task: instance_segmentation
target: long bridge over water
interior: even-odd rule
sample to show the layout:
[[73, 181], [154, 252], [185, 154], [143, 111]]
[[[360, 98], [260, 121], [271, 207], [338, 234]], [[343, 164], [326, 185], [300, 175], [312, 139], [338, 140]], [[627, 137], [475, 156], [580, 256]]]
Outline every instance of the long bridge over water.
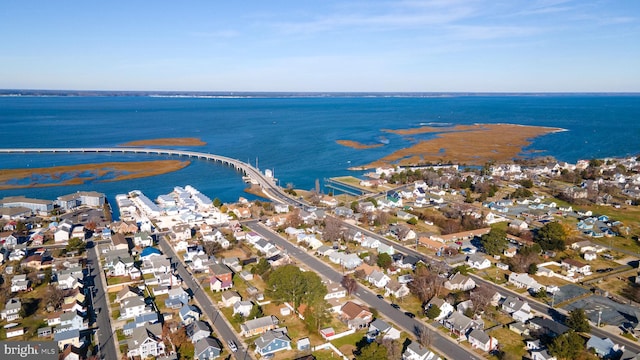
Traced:
[[187, 157], [210, 161], [231, 167], [249, 177], [253, 182], [260, 186], [264, 193], [274, 201], [295, 205], [301, 205], [302, 203], [290, 197], [276, 184], [274, 179], [263, 174], [258, 169], [247, 163], [239, 160], [224, 156], [200, 152], [168, 149], [150, 148], [124, 147], [84, 147], [80, 148], [24, 148], [0, 149], [0, 154], [53, 153], [105, 153], [148, 154]]

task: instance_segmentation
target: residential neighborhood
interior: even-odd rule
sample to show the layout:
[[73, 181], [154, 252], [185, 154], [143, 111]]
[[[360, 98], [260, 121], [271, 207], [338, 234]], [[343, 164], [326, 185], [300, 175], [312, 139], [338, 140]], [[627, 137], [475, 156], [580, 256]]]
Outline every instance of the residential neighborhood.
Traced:
[[[448, 351], [459, 351], [471, 358], [567, 358], [558, 347], [560, 341], [580, 342], [575, 354], [589, 358], [634, 359], [640, 352], [635, 340], [639, 334], [640, 311], [637, 306], [638, 251], [632, 241], [638, 227], [617, 211], [616, 201], [591, 190], [594, 183], [583, 184], [595, 204], [587, 204], [576, 186], [549, 195], [547, 182], [559, 181], [564, 164], [546, 169], [538, 166], [489, 167], [485, 175], [452, 167], [436, 171], [423, 169], [430, 179], [404, 183], [351, 204], [328, 195], [308, 199], [308, 206], [297, 207], [243, 199], [231, 204], [219, 204], [188, 184], [152, 200], [139, 190], [115, 196], [119, 219], [112, 220], [103, 194], [85, 191], [63, 196], [54, 201], [10, 198], [1, 199], [2, 208], [24, 207], [23, 215], [2, 219], [2, 295], [0, 305], [1, 338], [16, 340], [48, 339], [57, 342], [60, 352], [86, 358], [99, 355], [97, 317], [106, 313], [119, 357], [212, 359], [246, 352], [250, 357], [282, 359], [331, 356], [357, 358], [370, 351], [401, 359], [449, 359]], [[104, 281], [106, 307], [95, 306], [95, 275]], [[404, 171], [398, 168], [379, 173], [388, 183], [377, 182], [379, 190]], [[621, 159], [616, 164], [634, 172], [640, 165], [631, 159]], [[615, 183], [632, 186], [638, 177], [630, 176]], [[432, 347], [433, 340], [444, 341], [446, 348]], [[43, 217], [56, 208], [59, 218]], [[633, 208], [635, 199], [619, 204]], [[318, 272], [315, 261], [329, 270]], [[95, 254], [97, 262], [87, 261]], [[360, 186], [371, 187], [366, 180]]]

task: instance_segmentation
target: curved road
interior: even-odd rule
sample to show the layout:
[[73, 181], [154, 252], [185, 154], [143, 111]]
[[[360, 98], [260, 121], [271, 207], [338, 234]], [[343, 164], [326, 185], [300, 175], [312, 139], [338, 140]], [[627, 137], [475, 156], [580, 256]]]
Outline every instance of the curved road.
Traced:
[[243, 172], [243, 174], [249, 177], [260, 186], [265, 194], [274, 201], [288, 204], [296, 206], [304, 205], [304, 203], [290, 197], [276, 184], [273, 178], [264, 175], [256, 168], [245, 162], [224, 156], [193, 151], [151, 148], [123, 147], [86, 147], [82, 148], [24, 148], [0, 149], [0, 154], [51, 153], [102, 153], [106, 154], [115, 153], [140, 154], [150, 154], [188, 157], [217, 162]]

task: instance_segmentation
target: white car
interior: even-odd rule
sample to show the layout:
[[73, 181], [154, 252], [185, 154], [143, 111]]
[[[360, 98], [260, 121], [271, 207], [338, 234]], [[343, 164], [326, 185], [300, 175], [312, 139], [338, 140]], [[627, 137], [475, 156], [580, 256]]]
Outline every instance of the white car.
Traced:
[[236, 345], [234, 341], [233, 340], [229, 340], [228, 343], [228, 345], [230, 349], [232, 352], [236, 352], [238, 350]]

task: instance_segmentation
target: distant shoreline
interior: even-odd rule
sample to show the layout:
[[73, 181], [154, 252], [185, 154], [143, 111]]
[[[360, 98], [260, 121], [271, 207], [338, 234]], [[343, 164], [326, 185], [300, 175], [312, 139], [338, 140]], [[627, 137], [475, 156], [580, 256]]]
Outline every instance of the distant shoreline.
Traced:
[[157, 138], [159, 139], [154, 139], [131, 141], [118, 146], [125, 147], [132, 147], [155, 146], [203, 146], [207, 144], [207, 143], [198, 138]]
[[516, 96], [539, 97], [582, 96], [640, 96], [640, 92], [513, 92], [393, 92], [363, 92], [359, 91], [349, 92], [326, 92], [318, 91], [307, 92], [257, 91], [253, 92], [245, 91], [164, 91], [142, 90], [135, 91], [103, 90], [56, 90], [24, 89], [0, 89], [0, 97], [125, 97], [150, 97], [173, 98], [329, 98], [333, 97], [338, 98], [368, 97], [377, 98], [435, 98], [458, 97], [482, 97], [486, 96], [495, 97], [499, 96], [510, 97]]

